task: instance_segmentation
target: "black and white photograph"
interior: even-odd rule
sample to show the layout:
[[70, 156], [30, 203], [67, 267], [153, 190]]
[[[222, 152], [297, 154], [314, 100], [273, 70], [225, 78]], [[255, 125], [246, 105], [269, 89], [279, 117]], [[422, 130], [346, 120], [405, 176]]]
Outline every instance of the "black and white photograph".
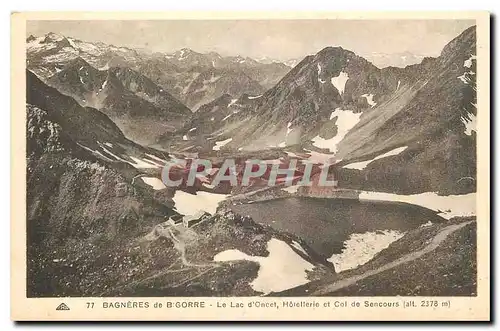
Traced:
[[478, 131], [490, 125], [477, 119], [490, 113], [478, 100], [478, 67], [490, 58], [479, 57], [477, 20], [473, 18], [420, 18], [312, 19], [117, 19], [25, 20], [25, 109], [12, 109], [25, 114], [25, 184], [25, 244], [26, 298], [231, 298], [330, 298], [341, 307], [343, 298], [396, 298], [410, 301], [386, 300], [383, 307], [421, 306], [420, 297], [478, 297], [478, 222], [490, 223], [488, 219], [477, 220], [479, 203]]

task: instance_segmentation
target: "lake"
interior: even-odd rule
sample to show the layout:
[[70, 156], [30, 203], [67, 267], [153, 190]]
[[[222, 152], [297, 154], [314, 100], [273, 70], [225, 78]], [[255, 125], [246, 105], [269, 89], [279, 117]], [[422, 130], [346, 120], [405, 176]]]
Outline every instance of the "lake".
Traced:
[[256, 222], [269, 225], [278, 230], [293, 234], [301, 238], [313, 249], [319, 254], [326, 257], [341, 253], [344, 243], [351, 234], [358, 233], [373, 232], [385, 230], [396, 230], [400, 232], [404, 232], [418, 227], [429, 222], [441, 222], [446, 221], [437, 215], [434, 211], [418, 206], [402, 203], [361, 201], [350, 199], [331, 199], [298, 197], [271, 200], [231, 206], [232, 210], [238, 214], [252, 217]]

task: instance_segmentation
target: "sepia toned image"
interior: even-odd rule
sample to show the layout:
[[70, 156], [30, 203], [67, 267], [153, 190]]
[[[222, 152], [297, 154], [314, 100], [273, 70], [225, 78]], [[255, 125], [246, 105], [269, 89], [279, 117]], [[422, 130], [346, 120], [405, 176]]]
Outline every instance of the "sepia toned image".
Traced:
[[[23, 300], [51, 300], [50, 312], [71, 310], [73, 297], [81, 309], [114, 308], [113, 314], [129, 314], [105, 298], [133, 300], [132, 308], [147, 308], [154, 303], [133, 298], [163, 298], [177, 308], [225, 307], [219, 299], [231, 299], [226, 306], [251, 308], [255, 297], [285, 310], [303, 301], [302, 308], [315, 307], [317, 297], [339, 308], [356, 307], [355, 297], [363, 308], [403, 309], [460, 310], [452, 300], [477, 300], [488, 307], [489, 278], [488, 157], [489, 132], [488, 19], [486, 13], [448, 17], [319, 17], [200, 17], [108, 18], [22, 17], [17, 44], [25, 50], [19, 53], [16, 83], [19, 92], [18, 122], [18, 143], [16, 189], [24, 200], [12, 230], [19, 248], [13, 256], [17, 287], [24, 288]], [[289, 318], [306, 311], [287, 311]], [[339, 319], [326, 313], [322, 319]], [[64, 315], [48, 316], [57, 320]]]

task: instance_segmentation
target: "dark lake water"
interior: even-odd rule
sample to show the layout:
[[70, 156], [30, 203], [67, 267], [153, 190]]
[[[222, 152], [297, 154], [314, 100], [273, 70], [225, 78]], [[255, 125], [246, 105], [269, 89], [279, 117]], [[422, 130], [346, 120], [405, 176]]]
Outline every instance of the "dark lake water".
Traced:
[[401, 232], [416, 228], [428, 222], [440, 222], [445, 221], [433, 211], [422, 207], [403, 203], [361, 201], [349, 199], [328, 199], [299, 197], [301, 198], [285, 198], [232, 206], [233, 211], [241, 215], [251, 216], [256, 222], [269, 225], [277, 230], [289, 232], [300, 237], [312, 248], [318, 253], [326, 257], [340, 253], [344, 242], [354, 233], [374, 232], [378, 230], [397, 230]]

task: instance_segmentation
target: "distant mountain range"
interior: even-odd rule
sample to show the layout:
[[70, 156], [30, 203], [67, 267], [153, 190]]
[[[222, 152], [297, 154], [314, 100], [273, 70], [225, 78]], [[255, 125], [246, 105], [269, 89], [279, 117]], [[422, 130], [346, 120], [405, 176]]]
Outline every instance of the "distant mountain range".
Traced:
[[398, 67], [403, 68], [407, 66], [420, 63], [424, 58], [425, 56], [408, 52], [398, 53], [390, 53], [392, 54], [377, 52], [365, 55], [365, 58], [371, 62], [379, 68], [394, 67]]
[[[185, 48], [170, 54], [154, 53], [109, 45], [98, 42], [94, 43], [83, 41], [53, 33], [38, 37], [30, 36], [27, 40], [27, 65], [29, 69], [43, 79], [47, 79], [62, 69], [69, 62], [79, 57], [83, 59], [98, 70], [105, 70], [115, 67], [127, 67], [137, 71], [149, 78], [184, 103], [194, 111], [202, 104], [212, 100], [225, 93], [252, 93], [258, 90], [264, 90], [271, 87], [289, 71], [290, 67], [282, 63], [273, 62], [269, 63], [263, 63], [247, 57], [235, 56], [228, 56], [224, 57], [214, 52], [204, 54]], [[196, 80], [197, 76], [206, 77], [212, 74], [218, 75], [206, 80]], [[225, 76], [221, 81], [215, 78]]]

